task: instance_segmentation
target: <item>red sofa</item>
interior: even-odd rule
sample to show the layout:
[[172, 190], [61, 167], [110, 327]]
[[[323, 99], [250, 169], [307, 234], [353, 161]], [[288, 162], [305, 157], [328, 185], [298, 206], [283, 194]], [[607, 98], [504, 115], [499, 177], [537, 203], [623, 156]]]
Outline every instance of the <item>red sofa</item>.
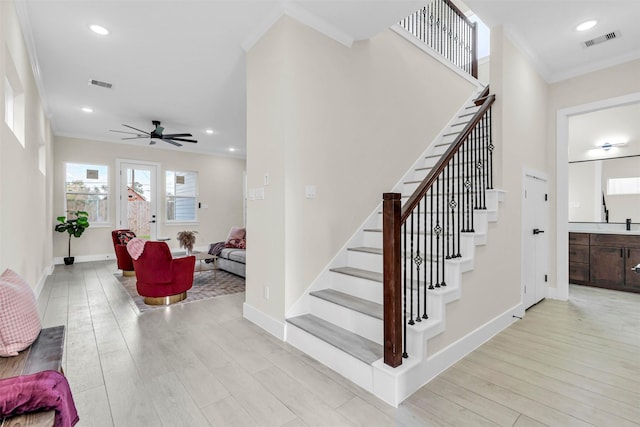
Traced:
[[137, 279], [136, 287], [139, 295], [143, 296], [146, 304], [153, 305], [165, 305], [177, 302], [186, 298], [188, 290], [192, 288], [195, 263], [195, 256], [190, 256], [174, 259], [166, 242], [146, 241], [142, 252], [137, 259], [132, 257], [133, 264]]

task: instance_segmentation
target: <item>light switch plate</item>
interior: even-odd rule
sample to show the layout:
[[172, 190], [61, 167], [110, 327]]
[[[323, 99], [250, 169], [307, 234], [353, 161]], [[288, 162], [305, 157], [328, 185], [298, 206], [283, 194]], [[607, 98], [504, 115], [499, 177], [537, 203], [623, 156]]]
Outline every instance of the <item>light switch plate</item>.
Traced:
[[316, 185], [307, 185], [305, 189], [306, 198], [311, 199], [315, 199], [317, 195]]
[[254, 188], [252, 188], [248, 190], [248, 199], [251, 201], [255, 200], [256, 196], [256, 192]]
[[257, 187], [255, 191], [255, 196], [256, 200], [264, 200], [265, 198], [265, 194], [264, 187]]

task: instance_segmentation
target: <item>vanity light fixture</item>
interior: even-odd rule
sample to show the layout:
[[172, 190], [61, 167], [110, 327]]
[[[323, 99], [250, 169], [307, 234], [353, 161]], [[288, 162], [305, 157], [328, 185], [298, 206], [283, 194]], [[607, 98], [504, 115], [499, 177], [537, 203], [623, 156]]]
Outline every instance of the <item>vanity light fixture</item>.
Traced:
[[207, 134], [211, 135], [215, 133], [216, 132], [212, 129], [207, 129], [205, 130], [206, 134]]
[[89, 27], [94, 33], [105, 36], [109, 34], [109, 32], [106, 28], [96, 24], [93, 24], [89, 26]]
[[595, 20], [591, 20], [584, 22], [576, 26], [575, 30], [580, 32], [588, 30], [594, 27], [597, 23], [597, 21]]
[[94, 110], [92, 108], [88, 107], [82, 107], [82, 111], [86, 113], [92, 113]]
[[613, 143], [609, 142], [605, 142], [598, 146], [602, 149], [602, 150], [607, 151], [614, 147], [618, 147], [627, 145], [627, 142], [615, 142]]
[[229, 150], [230, 152], [234, 152], [236, 149], [234, 147], [230, 147]]

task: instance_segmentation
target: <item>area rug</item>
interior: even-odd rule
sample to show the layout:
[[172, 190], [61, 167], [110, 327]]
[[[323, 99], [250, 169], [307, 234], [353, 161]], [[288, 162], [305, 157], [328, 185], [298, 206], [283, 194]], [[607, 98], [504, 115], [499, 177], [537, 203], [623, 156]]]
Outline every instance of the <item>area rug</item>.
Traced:
[[[194, 273], [194, 280], [192, 288], [188, 291], [186, 299], [172, 305], [178, 305], [225, 295], [233, 294], [245, 291], [245, 279], [225, 271], [219, 270], [215, 272], [213, 269]], [[130, 296], [135, 305], [141, 313], [150, 310], [166, 307], [167, 306], [158, 306], [148, 305], [144, 303], [144, 299], [136, 292], [136, 277], [123, 277], [119, 272], [113, 275]]]

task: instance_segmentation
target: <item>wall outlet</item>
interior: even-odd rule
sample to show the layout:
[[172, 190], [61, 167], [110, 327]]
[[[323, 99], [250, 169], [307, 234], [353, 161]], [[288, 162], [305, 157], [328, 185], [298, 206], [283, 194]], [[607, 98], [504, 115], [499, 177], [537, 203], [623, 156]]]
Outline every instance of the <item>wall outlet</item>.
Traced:
[[265, 300], [269, 300], [270, 298], [269, 287], [264, 287], [264, 298]]

